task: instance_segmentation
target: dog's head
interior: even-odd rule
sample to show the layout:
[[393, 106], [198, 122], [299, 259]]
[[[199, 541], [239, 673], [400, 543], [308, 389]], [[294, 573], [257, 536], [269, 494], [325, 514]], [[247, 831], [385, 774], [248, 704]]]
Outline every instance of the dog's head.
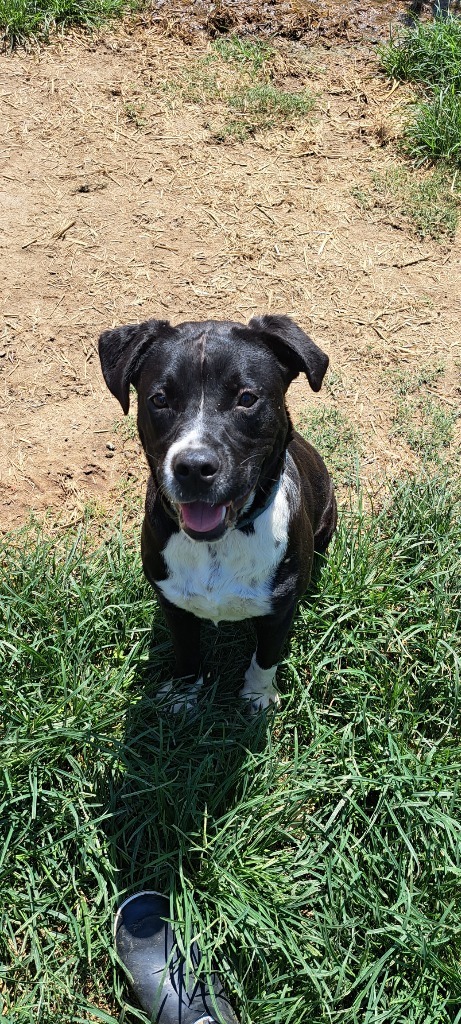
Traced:
[[165, 321], [152, 320], [103, 332], [98, 343], [104, 380], [127, 414], [129, 407], [129, 390], [132, 383], [138, 392], [138, 430], [157, 486], [177, 513], [180, 527], [196, 540], [217, 540], [251, 505], [258, 487], [270, 487], [280, 467], [291, 429], [284, 396], [290, 381], [304, 371], [314, 392], [320, 389], [328, 364], [328, 358], [292, 320], [284, 316], [268, 315], [252, 319], [247, 326], [228, 321], [185, 322], [174, 327]]

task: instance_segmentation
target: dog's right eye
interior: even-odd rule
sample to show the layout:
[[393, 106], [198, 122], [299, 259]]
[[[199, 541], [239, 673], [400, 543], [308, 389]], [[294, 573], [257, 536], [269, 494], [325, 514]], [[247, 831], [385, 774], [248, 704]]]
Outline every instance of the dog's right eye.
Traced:
[[254, 394], [248, 390], [243, 390], [238, 397], [238, 406], [244, 408], [249, 408], [253, 406], [258, 400], [258, 396]]
[[168, 402], [166, 397], [163, 392], [158, 392], [154, 394], [150, 397], [151, 403], [158, 409], [163, 409], [168, 408]]

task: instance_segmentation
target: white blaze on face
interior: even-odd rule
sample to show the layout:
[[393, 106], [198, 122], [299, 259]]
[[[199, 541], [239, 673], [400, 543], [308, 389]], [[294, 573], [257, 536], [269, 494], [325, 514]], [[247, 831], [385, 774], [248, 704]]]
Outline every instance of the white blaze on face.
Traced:
[[195, 428], [187, 431], [182, 435], [170, 446], [165, 459], [163, 468], [164, 482], [166, 487], [170, 492], [174, 491], [176, 482], [173, 469], [173, 463], [177, 455], [182, 452], [186, 453], [202, 445], [203, 441], [203, 409], [201, 416], [199, 412]]
[[203, 370], [205, 351], [205, 343], [206, 337], [204, 333], [199, 339], [200, 347], [201, 389], [201, 396], [200, 403], [197, 414], [194, 418], [194, 426], [192, 429], [188, 428], [180, 436], [169, 448], [165, 458], [163, 467], [164, 481], [167, 490], [173, 490], [175, 483], [173, 468], [173, 463], [177, 455], [183, 452], [185, 453], [199, 447], [203, 444], [204, 424], [204, 403], [205, 399], [204, 386], [204, 377]]

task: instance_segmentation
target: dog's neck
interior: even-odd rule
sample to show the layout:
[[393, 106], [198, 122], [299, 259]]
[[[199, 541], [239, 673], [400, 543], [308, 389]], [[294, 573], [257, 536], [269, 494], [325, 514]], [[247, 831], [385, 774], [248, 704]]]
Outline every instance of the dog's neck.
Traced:
[[285, 405], [285, 410], [287, 418], [287, 430], [280, 448], [276, 447], [269, 457], [267, 463], [264, 467], [261, 478], [258, 482], [252, 502], [248, 509], [243, 508], [241, 513], [236, 522], [236, 528], [245, 532], [250, 531], [253, 523], [269, 506], [273, 501], [286, 465], [288, 445], [293, 438], [294, 431], [290, 413]]
[[251, 527], [254, 522], [272, 503], [275, 497], [286, 463], [286, 449], [284, 449], [277, 461], [271, 468], [264, 481], [258, 483], [252, 502], [248, 508], [243, 507], [242, 511], [237, 520], [235, 528], [246, 532], [246, 528]]

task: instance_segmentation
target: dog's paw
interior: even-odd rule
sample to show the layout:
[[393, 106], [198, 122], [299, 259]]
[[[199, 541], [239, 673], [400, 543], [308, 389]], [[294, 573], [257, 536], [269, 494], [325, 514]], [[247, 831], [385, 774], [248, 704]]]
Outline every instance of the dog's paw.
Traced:
[[174, 680], [170, 680], [162, 685], [157, 692], [157, 700], [167, 707], [169, 711], [176, 715], [182, 712], [189, 712], [196, 706], [203, 683], [203, 677], [201, 677], [192, 684], [181, 689], [179, 684]]
[[280, 702], [280, 697], [274, 685], [274, 680], [276, 675], [277, 665], [265, 670], [256, 663], [256, 652], [252, 658], [250, 665], [245, 674], [245, 682], [239, 693], [240, 698], [247, 702], [250, 713], [254, 714], [266, 709], [272, 705], [277, 706]]
[[280, 697], [277, 690], [273, 687], [264, 694], [251, 692], [244, 685], [239, 693], [240, 698], [245, 700], [250, 714], [255, 715], [271, 706], [276, 707], [280, 704]]

